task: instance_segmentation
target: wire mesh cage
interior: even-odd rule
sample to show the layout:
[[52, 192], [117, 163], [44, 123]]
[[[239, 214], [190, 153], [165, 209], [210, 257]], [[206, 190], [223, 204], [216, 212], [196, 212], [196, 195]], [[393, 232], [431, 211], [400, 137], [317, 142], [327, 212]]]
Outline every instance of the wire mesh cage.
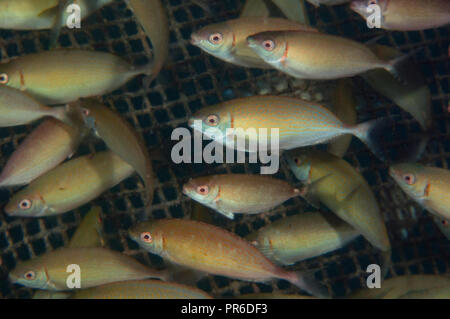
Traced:
[[[154, 200], [151, 209], [151, 218], [190, 218], [192, 201], [181, 193], [181, 186], [191, 177], [215, 173], [259, 173], [258, 164], [175, 164], [170, 160], [171, 134], [176, 127], [187, 127], [187, 118], [200, 108], [233, 98], [261, 94], [297, 96], [329, 104], [335, 81], [315, 82], [297, 80], [274, 70], [247, 69], [228, 64], [202, 52], [189, 43], [191, 33], [205, 25], [238, 17], [245, 1], [232, 0], [208, 1], [211, 12], [207, 12], [193, 2], [185, 0], [163, 0], [170, 22], [170, 43], [169, 56], [163, 70], [149, 88], [144, 88], [141, 76], [132, 80], [120, 89], [103, 97], [104, 103], [122, 114], [144, 138], [148, 148], [160, 150], [167, 161], [155, 160], [154, 170], [157, 177]], [[12, 218], [0, 212], [0, 295], [6, 298], [28, 298], [32, 296], [32, 289], [10, 284], [7, 273], [20, 262], [67, 245], [77, 226], [92, 205], [102, 206], [103, 234], [108, 247], [135, 257], [144, 264], [160, 267], [164, 264], [162, 259], [143, 250], [127, 236], [127, 229], [139, 221], [143, 210], [144, 187], [138, 176], [134, 175], [90, 203], [65, 214], [43, 218]], [[363, 20], [345, 6], [315, 8], [307, 3], [308, 14], [313, 25], [325, 32], [350, 38], [363, 42], [381, 34], [385, 35], [378, 41], [406, 52], [418, 47], [425, 47], [412, 56], [422, 71], [432, 94], [433, 132], [423, 158], [423, 163], [448, 169], [450, 165], [449, 83], [450, 79], [448, 49], [450, 41], [449, 28], [444, 28], [413, 32], [389, 32], [382, 30], [369, 30]], [[393, 250], [393, 263], [389, 275], [450, 273], [450, 244], [434, 224], [430, 215], [405, 195], [388, 175], [387, 166], [370, 154], [362, 143], [354, 139], [344, 159], [360, 170], [377, 197], [388, 230]], [[81, 29], [63, 30], [57, 46], [65, 48], [77, 48], [101, 50], [116, 54], [139, 66], [152, 59], [151, 46], [125, 1], [114, 1], [83, 21]], [[379, 252], [361, 237], [340, 250], [294, 265], [292, 269], [316, 269], [318, 278], [327, 286], [334, 297], [342, 297], [357, 289], [365, 286], [366, 266], [379, 261]], [[403, 138], [391, 142], [397, 145], [408, 141], [409, 134], [419, 132], [420, 128], [410, 115], [400, 109], [389, 100], [377, 94], [359, 78], [353, 78], [359, 103], [358, 122], [383, 116], [398, 116], [397, 129], [404, 133]], [[314, 209], [300, 198], [293, 198], [272, 211], [258, 215], [238, 216], [232, 222], [215, 213], [212, 217], [212, 223], [243, 236], [280, 218]], [[278, 292], [290, 293], [299, 291], [284, 280], [265, 283], [252, 283], [210, 275], [197, 282], [198, 287], [217, 297], [230, 297], [253, 292]], [[25, 32], [1, 30], [0, 60], [5, 61], [11, 58], [45, 50], [49, 40], [49, 31]], [[4, 165], [17, 146], [36, 125], [0, 129], [0, 166]], [[106, 149], [102, 141], [90, 140], [80, 146], [77, 156]], [[275, 177], [285, 179], [294, 184], [299, 184], [282, 159], [281, 167]], [[0, 201], [3, 206], [17, 189], [0, 189]]]

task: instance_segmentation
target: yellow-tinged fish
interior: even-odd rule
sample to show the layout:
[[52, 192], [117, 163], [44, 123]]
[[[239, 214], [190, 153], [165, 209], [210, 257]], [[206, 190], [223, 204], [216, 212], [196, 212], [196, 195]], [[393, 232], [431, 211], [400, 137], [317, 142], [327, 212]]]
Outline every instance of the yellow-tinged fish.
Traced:
[[[259, 129], [266, 129], [267, 140], [271, 141], [272, 129], [279, 129], [279, 150], [285, 150], [328, 142], [337, 137], [347, 134], [353, 134], [366, 144], [379, 158], [383, 159], [385, 155], [378, 136], [383, 134], [386, 125], [391, 124], [389, 120], [380, 119], [353, 126], [345, 124], [326, 108], [319, 104], [290, 97], [274, 96], [255, 96], [227, 101], [218, 105], [204, 108], [190, 118], [189, 125], [195, 130], [199, 131], [218, 142], [242, 151], [247, 151], [247, 148], [241, 149], [238, 143], [234, 143], [234, 137], [243, 138], [254, 144], [259, 141]], [[231, 136], [228, 129], [235, 129]], [[254, 134], [249, 134], [254, 130]]]
[[[333, 112], [340, 120], [349, 125], [355, 125], [357, 122], [357, 117], [356, 110], [357, 102], [354, 93], [353, 85], [351, 79], [340, 79], [337, 83], [333, 96]], [[351, 143], [352, 135], [348, 135], [337, 138], [329, 144], [327, 150], [330, 153], [339, 157], [343, 157], [346, 153]]]
[[413, 291], [401, 296], [399, 299], [446, 299], [446, 300], [450, 299], [450, 284], [446, 284], [448, 285], [444, 287], [431, 288], [424, 291], [421, 290], [417, 291]]
[[[406, 79], [405, 83], [398, 80], [388, 72], [381, 69], [373, 70], [361, 75], [374, 90], [390, 99], [400, 107], [411, 114], [420, 124], [425, 131], [432, 125], [431, 108], [431, 95], [430, 90], [426, 84], [419, 68], [415, 65], [413, 61], [408, 60], [403, 63], [400, 77]], [[376, 44], [368, 46], [379, 58], [388, 61], [402, 56], [401, 52], [391, 47]]]
[[341, 37], [315, 32], [283, 31], [270, 31], [252, 35], [247, 38], [248, 46], [262, 59], [268, 64], [277, 69], [296, 78], [315, 80], [328, 80], [355, 76], [370, 70], [381, 68], [397, 76], [397, 66], [405, 57], [401, 57], [390, 61], [381, 60], [368, 48], [364, 45], [355, 41]]
[[169, 39], [169, 28], [167, 15], [163, 6], [160, 0], [127, 0], [127, 2], [146, 34], [150, 38], [153, 49], [153, 68], [149, 74], [151, 77], [150, 81], [158, 75], [163, 66], [168, 55]]
[[381, 12], [380, 27], [387, 30], [402, 31], [411, 31], [422, 30], [444, 26], [450, 24], [450, 1], [446, 0], [360, 0], [351, 2], [351, 9], [360, 15], [365, 19], [369, 19], [371, 15], [375, 12], [369, 9], [369, 5], [377, 5]]
[[51, 170], [73, 154], [84, 136], [83, 128], [66, 124], [56, 119], [50, 118], [42, 123], [29, 135], [25, 139], [14, 152], [11, 156], [0, 174], [0, 187], [7, 187], [27, 184]]
[[77, 49], [55, 49], [55, 50], [39, 52], [16, 58], [5, 64], [0, 64], [0, 83], [26, 92], [42, 103], [51, 105], [72, 102], [84, 97], [103, 95], [117, 89], [137, 75], [152, 73], [152, 65], [145, 65], [137, 68], [121, 58], [110, 53]]
[[218, 212], [233, 220], [235, 213], [254, 214], [265, 212], [281, 204], [289, 199], [300, 195], [299, 190], [291, 186], [285, 181], [266, 176], [245, 174], [223, 174], [196, 178], [191, 180], [183, 186], [183, 193], [198, 202]]
[[40, 217], [61, 214], [76, 208], [94, 199], [108, 189], [116, 185], [133, 173], [135, 169], [111, 152], [102, 152], [94, 155], [89, 155], [76, 158], [69, 161], [57, 167], [35, 180], [12, 197], [4, 209], [7, 214], [11, 216], [30, 217]]
[[317, 212], [309, 212], [283, 218], [272, 223], [258, 230], [247, 237], [266, 257], [275, 262], [284, 265], [291, 265], [297, 262], [322, 255], [343, 247], [360, 235], [354, 228], [340, 219], [333, 215]]
[[112, 283], [96, 287], [83, 290], [77, 290], [71, 298], [74, 299], [213, 299], [207, 293], [196, 288], [183, 285], [177, 283], [173, 283], [154, 280], [137, 280], [135, 281], [127, 281]]
[[276, 30], [292, 30], [318, 32], [314, 28], [292, 21], [285, 19], [261, 17], [245, 17], [243, 18], [235, 19], [220, 23], [209, 25], [195, 32], [191, 36], [191, 43], [206, 52], [218, 58], [227, 62], [246, 67], [267, 68], [272, 68], [267, 64], [247, 46], [247, 37], [260, 32]]
[[433, 219], [436, 224], [443, 234], [450, 240], [450, 219], [439, 218], [437, 217], [433, 217]]
[[105, 142], [108, 148], [118, 155], [122, 159], [132, 166], [136, 170], [143, 180], [145, 185], [146, 203], [147, 208], [152, 204], [154, 188], [154, 178], [151, 160], [144, 141], [130, 124], [118, 114], [102, 104], [98, 101], [93, 99], [87, 99], [75, 104], [80, 110], [86, 125], [89, 129], [93, 130], [95, 134]]
[[275, 293], [253, 293], [251, 294], [247, 294], [239, 295], [234, 298], [239, 299], [318, 299], [315, 297], [313, 297], [305, 295], [289, 294]]
[[142, 223], [129, 230], [129, 236], [143, 248], [166, 259], [173, 263], [208, 273], [242, 280], [258, 282], [266, 282], [273, 279], [283, 279], [316, 296], [324, 296], [328, 294], [305, 274], [285, 270], [275, 265], [253, 246], [245, 240], [232, 233], [218, 227], [196, 221], [176, 219], [161, 219]]
[[[450, 277], [443, 275], [405, 275], [388, 279], [383, 282], [380, 289], [362, 289], [352, 294], [349, 298], [356, 299], [389, 299], [412, 298], [421, 298], [434, 297], [438, 298], [441, 292], [442, 294], [442, 298], [449, 298]], [[444, 294], [446, 289], [446, 296]]]
[[26, 93], [20, 91], [20, 90], [4, 85], [2, 85], [8, 81], [8, 76], [5, 74], [0, 74], [0, 127], [6, 127], [27, 124], [43, 117], [50, 116], [65, 121], [66, 119], [66, 112], [65, 107], [56, 107], [52, 108], [44, 105]]
[[104, 247], [104, 241], [101, 234], [102, 232], [102, 222], [101, 218], [102, 210], [100, 206], [95, 206], [91, 208], [91, 209], [83, 219], [76, 231], [70, 240], [68, 247], [71, 248], [94, 247]]
[[141, 264], [133, 258], [109, 249], [95, 247], [93, 248], [62, 248], [45, 254], [19, 264], [9, 275], [10, 281], [27, 287], [48, 290], [60, 291], [71, 290], [67, 283], [69, 275], [74, 274], [74, 269], [67, 271], [69, 265], [79, 265], [80, 284], [81, 288], [89, 288], [114, 282], [152, 278], [166, 279], [166, 274], [162, 271], [158, 271], [147, 267]]
[[[50, 29], [54, 27], [56, 17], [59, 13], [58, 6], [61, 1], [57, 0], [0, 0], [0, 29], [27, 30], [37, 30]], [[95, 11], [107, 4], [112, 2], [112, 0], [75, 0], [70, 2], [72, 2], [80, 6], [81, 19], [83, 19]], [[67, 19], [71, 13], [64, 10], [62, 20], [60, 26], [65, 27], [67, 23]]]
[[446, 169], [434, 167], [427, 167], [417, 163], [403, 163], [391, 165], [389, 173], [406, 194], [410, 196], [414, 200], [431, 213], [445, 219], [450, 219], [450, 171]]
[[358, 231], [373, 245], [382, 251], [390, 254], [391, 247], [386, 227], [376, 199], [371, 189], [361, 174], [356, 171], [353, 167], [344, 160], [328, 153], [315, 150], [298, 150], [291, 152], [288, 156], [288, 161], [290, 169], [299, 180], [306, 184], [306, 188], [303, 191], [305, 198], [315, 205], [321, 203], [325, 205], [343, 220], [352, 226]]

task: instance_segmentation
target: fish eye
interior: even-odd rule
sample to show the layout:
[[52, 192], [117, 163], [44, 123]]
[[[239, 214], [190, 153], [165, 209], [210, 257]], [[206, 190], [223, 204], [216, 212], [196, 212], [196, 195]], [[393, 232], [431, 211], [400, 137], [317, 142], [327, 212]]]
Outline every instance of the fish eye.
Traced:
[[28, 280], [34, 280], [36, 277], [36, 275], [34, 271], [29, 271], [24, 274], [24, 278]]
[[87, 117], [88, 115], [89, 117], [90, 111], [88, 109], [84, 108], [82, 110], [82, 114]]
[[275, 42], [272, 40], [266, 40], [262, 42], [262, 44], [265, 50], [269, 51], [273, 51], [273, 50], [275, 47]]
[[206, 124], [210, 126], [217, 126], [219, 123], [219, 117], [216, 115], [209, 115], [206, 119]]
[[446, 227], [450, 224], [449, 223], [447, 219], [446, 221], [445, 219], [441, 221], [442, 225]]
[[0, 84], [6, 84], [10, 81], [9, 80], [8, 74], [4, 73], [0, 74]]
[[143, 232], [142, 234], [141, 232], [140, 239], [143, 241], [147, 243], [151, 243], [152, 241], [153, 240], [151, 235], [150, 232]]
[[222, 34], [217, 32], [218, 33], [214, 33], [209, 36], [209, 42], [211, 42], [213, 44], [220, 44], [223, 40], [223, 36]]
[[31, 200], [27, 199], [24, 199], [18, 203], [20, 204], [18, 205], [19, 209], [26, 210], [30, 209], [32, 205], [32, 204]]
[[369, 5], [377, 5], [378, 4], [378, 0], [369, 0], [368, 4], [369, 2]]
[[406, 174], [403, 176], [403, 180], [409, 185], [413, 185], [415, 182], [415, 178], [413, 174]]
[[294, 158], [294, 161], [297, 166], [300, 166], [301, 162], [302, 161], [298, 158]]
[[207, 195], [209, 192], [209, 187], [205, 185], [197, 187], [197, 193], [199, 193], [201, 195]]

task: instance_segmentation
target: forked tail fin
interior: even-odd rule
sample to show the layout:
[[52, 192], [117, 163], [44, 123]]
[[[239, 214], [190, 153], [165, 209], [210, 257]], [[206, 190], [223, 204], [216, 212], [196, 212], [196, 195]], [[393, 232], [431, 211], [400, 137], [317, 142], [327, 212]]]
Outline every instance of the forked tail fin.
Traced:
[[393, 125], [394, 121], [386, 117], [362, 123], [352, 128], [352, 134], [359, 138], [363, 142], [365, 143], [374, 154], [376, 156], [382, 161], [386, 161], [387, 157], [384, 148], [383, 141], [384, 141], [383, 137]]
[[285, 278], [282, 278], [288, 280], [292, 284], [314, 296], [320, 298], [328, 298], [330, 297], [329, 293], [328, 288], [316, 280], [314, 276], [315, 271], [300, 271], [298, 272], [288, 272]]

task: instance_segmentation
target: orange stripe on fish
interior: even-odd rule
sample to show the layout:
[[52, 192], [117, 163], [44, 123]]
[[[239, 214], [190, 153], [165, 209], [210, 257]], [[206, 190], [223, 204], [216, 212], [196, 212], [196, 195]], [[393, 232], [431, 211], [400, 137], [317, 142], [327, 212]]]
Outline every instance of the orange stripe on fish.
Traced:
[[23, 72], [22, 70], [19, 70], [20, 77], [21, 89], [21, 90], [25, 90], [26, 89], [25, 85], [25, 81], [24, 77]]
[[286, 60], [288, 57], [289, 46], [289, 42], [287, 40], [286, 42], [286, 48], [284, 53], [280, 61], [280, 63], [284, 66], [285, 66]]
[[427, 184], [424, 191], [424, 195], [427, 197], [428, 197], [430, 193], [430, 189], [431, 183], [427, 183]]

